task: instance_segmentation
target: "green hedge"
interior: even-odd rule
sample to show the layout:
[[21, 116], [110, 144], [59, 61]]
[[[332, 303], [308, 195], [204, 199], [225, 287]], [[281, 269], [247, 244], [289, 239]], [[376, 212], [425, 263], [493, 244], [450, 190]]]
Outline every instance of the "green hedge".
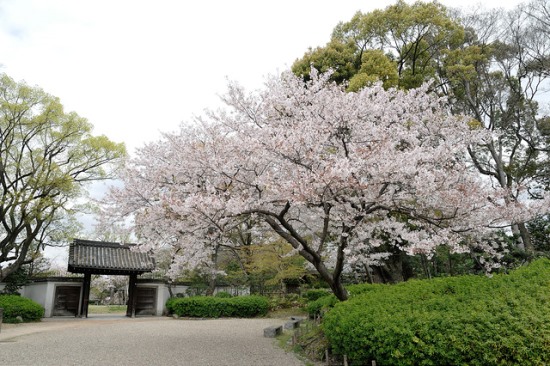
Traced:
[[321, 315], [327, 311], [340, 301], [332, 294], [328, 295], [324, 294], [326, 295], [313, 301], [307, 303], [306, 310], [311, 318]]
[[257, 296], [242, 296], [229, 298], [225, 298], [205, 296], [194, 296], [185, 298], [171, 298], [167, 301], [166, 306], [168, 310], [171, 314], [175, 314], [179, 316], [208, 318], [229, 317], [249, 317], [262, 316], [267, 314], [269, 306], [269, 302], [265, 297]]
[[18, 295], [0, 295], [0, 308], [3, 308], [3, 323], [13, 323], [17, 322], [16, 318], [20, 315], [24, 322], [37, 321], [41, 319], [44, 314], [44, 310], [41, 305], [27, 298], [22, 297]]
[[308, 301], [306, 302], [311, 302], [319, 299], [320, 298], [325, 297], [330, 294], [331, 294], [331, 291], [327, 289], [312, 289], [308, 290], [303, 293], [303, 297]]
[[222, 298], [229, 298], [234, 297], [228, 292], [222, 291], [217, 293], [216, 292], [215, 297]]
[[396, 285], [364, 285], [366, 294], [356, 294], [348, 301], [336, 304], [324, 317], [323, 329], [334, 351], [348, 356], [351, 365], [363, 365], [375, 360], [380, 365], [550, 365], [550, 259], [541, 259], [508, 275], [496, 275], [491, 278], [480, 276], [467, 276], [408, 282]]

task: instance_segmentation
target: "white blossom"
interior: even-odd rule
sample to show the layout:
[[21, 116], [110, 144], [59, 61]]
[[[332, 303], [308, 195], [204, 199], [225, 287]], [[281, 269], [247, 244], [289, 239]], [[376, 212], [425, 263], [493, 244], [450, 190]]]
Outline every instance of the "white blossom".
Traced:
[[466, 118], [451, 115], [442, 101], [428, 91], [427, 85], [412, 91], [384, 90], [379, 84], [352, 94], [328, 81], [328, 75], [311, 72], [312, 80], [306, 83], [289, 72], [268, 79], [265, 90], [249, 95], [238, 85], [230, 83], [228, 92], [223, 98], [228, 107], [224, 110], [210, 111], [190, 125], [182, 125], [179, 133], [165, 133], [161, 140], [144, 146], [128, 164], [121, 177], [125, 187], [112, 190], [108, 199], [114, 206], [110, 217], [133, 215], [135, 235], [146, 250], [167, 244], [173, 246], [178, 259], [173, 263], [173, 271], [196, 267], [210, 260], [210, 248], [229, 237], [244, 215], [253, 215], [263, 231], [267, 228], [279, 234], [319, 270], [342, 267], [349, 261], [379, 261], [384, 258], [374, 256], [370, 249], [385, 243], [401, 244], [406, 252], [430, 255], [438, 245], [447, 244], [459, 253], [477, 245], [492, 256], [497, 252], [482, 239], [496, 228], [504, 227], [518, 220], [524, 221], [549, 209], [548, 198], [531, 205], [509, 199], [511, 193], [483, 181], [467, 159], [466, 147], [485, 143], [491, 137], [486, 130], [470, 128]]

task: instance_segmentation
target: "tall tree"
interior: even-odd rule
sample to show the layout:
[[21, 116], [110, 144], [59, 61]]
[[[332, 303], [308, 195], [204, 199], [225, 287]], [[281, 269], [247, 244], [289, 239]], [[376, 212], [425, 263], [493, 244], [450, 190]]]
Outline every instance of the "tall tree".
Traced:
[[352, 42], [343, 42], [340, 40], [333, 40], [324, 47], [320, 47], [313, 49], [309, 49], [301, 59], [296, 61], [293, 66], [293, 71], [298, 75], [302, 76], [308, 81], [309, 75], [312, 65], [317, 71], [325, 73], [332, 69], [331, 79], [339, 83], [349, 80], [359, 72], [360, 64], [357, 59], [357, 46]]
[[[434, 90], [447, 97], [453, 113], [469, 115], [473, 124], [495, 133], [494, 137], [484, 145], [469, 147], [470, 158], [480, 174], [492, 180], [495, 185], [510, 191], [509, 201], [530, 201], [545, 197], [544, 187], [548, 187], [550, 164], [548, 153], [550, 138], [550, 119], [542, 114], [539, 104], [550, 74], [550, 39], [547, 25], [550, 21], [548, 0], [535, 0], [529, 4], [507, 12], [499, 10], [483, 11], [467, 14], [449, 10], [437, 2], [407, 4], [401, 0], [385, 9], [365, 14], [359, 12], [348, 22], [339, 23], [334, 30], [331, 43], [354, 44], [355, 72], [350, 78], [337, 82], [349, 82], [349, 90], [357, 90], [377, 79], [383, 81], [385, 87], [397, 86], [404, 89], [415, 87], [428, 80], [435, 80], [432, 84]], [[515, 220], [511, 224], [520, 249], [533, 251], [526, 223]], [[299, 75], [308, 58], [308, 53], [294, 64], [293, 71]], [[513, 187], [528, 187], [528, 194], [522, 195]], [[373, 61], [368, 55], [378, 51], [378, 58], [373, 60], [378, 69], [372, 67]], [[328, 70], [330, 66], [326, 61], [322, 66]], [[385, 53], [386, 59], [380, 57], [381, 52]], [[339, 63], [331, 65], [338, 70]]]
[[493, 249], [480, 239], [491, 232], [490, 228], [504, 225], [515, 217], [530, 217], [548, 208], [548, 200], [526, 207], [516, 202], [512, 205], [506, 199], [508, 191], [489, 187], [465, 160], [467, 146], [482, 144], [491, 137], [487, 131], [470, 127], [468, 119], [451, 116], [440, 100], [428, 91], [428, 86], [406, 92], [393, 89], [386, 91], [379, 85], [350, 93], [330, 81], [330, 74], [319, 75], [313, 69], [309, 83], [289, 72], [270, 80], [261, 94], [249, 94], [233, 83], [224, 99], [228, 109], [209, 113], [192, 127], [183, 126], [179, 133], [165, 135], [162, 140], [145, 146], [129, 164], [122, 175], [124, 187], [112, 191], [108, 200], [114, 204], [113, 215], [133, 215], [136, 234], [146, 250], [168, 243], [179, 249], [181, 262], [192, 268], [202, 261], [209, 261], [218, 243], [231, 244], [233, 232], [245, 217], [254, 217], [256, 232], [267, 230], [289, 243], [297, 253], [312, 265], [340, 299], [347, 299], [347, 293], [342, 284], [342, 274], [346, 266], [369, 255], [369, 249], [389, 242], [410, 253], [431, 253], [438, 244], [445, 244], [459, 252], [476, 246], [493, 256]]
[[[436, 2], [427, 3], [418, 1], [410, 5], [401, 0], [395, 4], [369, 13], [357, 12], [349, 22], [342, 22], [334, 28], [331, 41], [324, 47], [308, 52], [294, 63], [293, 70], [297, 75], [307, 75], [310, 65], [323, 72], [331, 68], [335, 70], [333, 80], [337, 82], [351, 81], [355, 77], [354, 90], [358, 89], [360, 79], [364, 87], [372, 82], [372, 78], [377, 78], [385, 83], [385, 87], [397, 86], [407, 89], [417, 87], [430, 79], [438, 79], [440, 66], [445, 58], [447, 50], [454, 49], [461, 44], [465, 32], [456, 20], [451, 18], [447, 9], [442, 5]], [[353, 65], [353, 67], [343, 67], [343, 65]], [[347, 45], [338, 48], [334, 45]], [[388, 67], [391, 63], [393, 68]]]
[[[466, 38], [463, 46], [448, 57], [445, 70], [449, 79], [449, 91], [453, 112], [467, 114], [488, 131], [496, 132], [487, 144], [469, 149], [470, 157], [480, 173], [489, 178], [502, 188], [509, 190], [509, 201], [540, 199], [545, 196], [544, 183], [547, 179], [548, 165], [549, 140], [544, 124], [545, 118], [540, 115], [539, 101], [549, 74], [543, 60], [550, 56], [550, 39], [537, 30], [538, 21], [519, 8], [508, 12], [495, 10], [462, 16], [462, 21], [471, 36]], [[532, 252], [533, 248], [526, 222], [517, 219], [511, 226], [519, 239], [519, 248]], [[524, 188], [520, 192], [515, 189], [520, 186], [527, 188], [527, 195]]]
[[48, 241], [58, 238], [73, 214], [72, 207], [74, 200], [80, 196], [83, 183], [108, 177], [108, 167], [125, 155], [124, 145], [115, 143], [104, 136], [95, 136], [91, 135], [92, 125], [75, 113], [65, 113], [59, 100], [36, 87], [31, 87], [23, 83], [18, 83], [6, 75], [0, 75], [0, 185], [1, 189], [0, 210], [0, 280], [16, 270], [30, 258], [33, 251], [40, 251]]

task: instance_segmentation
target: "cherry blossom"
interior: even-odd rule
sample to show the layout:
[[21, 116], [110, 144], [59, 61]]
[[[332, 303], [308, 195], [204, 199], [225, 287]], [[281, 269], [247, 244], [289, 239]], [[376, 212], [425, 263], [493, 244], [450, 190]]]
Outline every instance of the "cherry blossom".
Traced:
[[113, 189], [108, 197], [110, 217], [131, 217], [134, 231], [142, 250], [154, 250], [162, 246], [171, 246], [175, 255], [173, 273], [208, 263], [217, 245], [234, 245], [231, 234], [247, 219], [253, 218], [257, 237], [275, 235], [284, 239], [315, 268], [340, 299], [347, 299], [347, 294], [341, 283], [342, 270], [351, 263], [366, 260], [372, 248], [389, 241], [411, 254], [420, 253], [431, 254], [438, 245], [448, 245], [456, 251], [467, 251], [475, 247], [494, 254], [494, 249], [486, 239], [497, 228], [508, 227], [517, 220], [524, 221], [549, 210], [549, 199], [527, 205], [511, 198], [510, 192], [491, 185], [491, 181], [483, 180], [467, 160], [466, 147], [485, 143], [492, 137], [486, 130], [472, 128], [465, 117], [451, 115], [445, 107], [445, 101], [429, 92], [429, 84], [411, 91], [385, 90], [379, 85], [350, 93], [329, 81], [329, 74], [319, 74], [312, 70], [311, 81], [306, 82], [289, 72], [269, 79], [262, 91], [248, 93], [236, 83], [231, 83], [224, 98], [226, 108], [207, 112], [191, 124], [183, 125], [177, 133], [165, 133], [161, 140], [147, 144], [127, 164], [121, 176], [124, 188]]

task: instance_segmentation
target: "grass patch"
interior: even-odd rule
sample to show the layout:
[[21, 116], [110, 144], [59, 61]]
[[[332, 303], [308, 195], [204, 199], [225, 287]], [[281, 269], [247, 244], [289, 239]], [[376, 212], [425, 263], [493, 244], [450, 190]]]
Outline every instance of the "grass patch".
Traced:
[[[277, 337], [277, 342], [280, 347], [288, 352], [292, 352], [308, 366], [312, 366], [323, 362], [325, 352], [329, 347], [328, 341], [325, 338], [320, 326], [315, 322], [308, 319], [304, 319], [301, 324], [300, 327], [292, 330], [284, 330], [282, 334]], [[295, 342], [293, 340], [294, 334], [296, 335]]]
[[88, 313], [91, 314], [126, 314], [127, 309], [127, 305], [89, 305], [88, 309]]
[[291, 317], [292, 316], [296, 316], [307, 317], [308, 315], [304, 308], [300, 307], [296, 307], [294, 308], [290, 308], [280, 309], [269, 311], [266, 317], [270, 318], [279, 319], [287, 319]]

